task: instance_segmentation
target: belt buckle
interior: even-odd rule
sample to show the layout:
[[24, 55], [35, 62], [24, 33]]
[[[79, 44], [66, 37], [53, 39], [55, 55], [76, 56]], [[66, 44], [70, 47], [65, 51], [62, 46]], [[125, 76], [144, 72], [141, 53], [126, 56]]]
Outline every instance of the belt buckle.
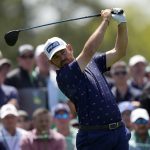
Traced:
[[117, 123], [113, 123], [109, 124], [109, 129], [112, 130], [117, 128], [118, 126], [118, 121]]

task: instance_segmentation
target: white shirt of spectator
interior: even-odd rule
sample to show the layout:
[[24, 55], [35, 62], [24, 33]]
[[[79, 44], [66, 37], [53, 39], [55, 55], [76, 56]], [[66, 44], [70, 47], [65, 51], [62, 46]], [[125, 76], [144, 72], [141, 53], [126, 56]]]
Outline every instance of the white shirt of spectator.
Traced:
[[48, 104], [50, 109], [52, 110], [53, 107], [56, 106], [59, 101], [60, 100], [66, 102], [68, 99], [60, 90], [58, 87], [56, 79], [56, 72], [54, 70], [50, 70], [50, 76], [48, 80]]
[[6, 149], [11, 150], [21, 150], [20, 148], [20, 144], [21, 140], [23, 137], [24, 136], [28, 133], [26, 130], [20, 128], [16, 128], [16, 134], [14, 136], [10, 135], [10, 133], [3, 127], [0, 132], [0, 142], [1, 140], [4, 144], [6, 148]]

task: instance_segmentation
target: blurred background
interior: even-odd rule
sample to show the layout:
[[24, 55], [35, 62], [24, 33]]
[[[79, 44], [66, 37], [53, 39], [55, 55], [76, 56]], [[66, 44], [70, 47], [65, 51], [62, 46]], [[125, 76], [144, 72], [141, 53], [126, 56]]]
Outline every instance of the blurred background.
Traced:
[[[97, 14], [102, 9], [116, 7], [122, 7], [126, 12], [128, 22], [129, 38], [129, 42], [127, 54], [125, 61], [127, 61], [132, 55], [136, 54], [140, 54], [144, 56], [150, 61], [150, 44], [149, 40], [150, 30], [150, 18], [149, 20], [150, 10], [148, 8], [150, 5], [150, 0], [137, 1], [133, 0], [108, 0], [110, 1], [102, 0], [99, 1], [95, 0], [63, 0], [65, 1], [57, 0], [31, 0], [33, 1], [25, 0], [2, 0], [0, 3], [0, 49], [5, 57], [10, 58], [14, 66], [16, 65], [16, 61], [17, 49], [19, 45], [27, 43], [31, 44], [36, 47], [39, 44], [45, 43], [47, 39], [54, 36], [58, 36], [62, 38], [72, 44], [74, 48], [75, 55], [78, 55], [87, 39], [95, 29], [100, 22], [100, 18], [85, 19], [51, 26], [44, 27], [20, 33], [19, 38], [15, 46], [11, 47], [6, 44], [4, 40], [4, 34], [11, 30], [29, 27], [48, 23], [65, 19], [85, 16], [93, 14]], [[110, 49], [113, 45], [115, 40], [116, 28], [117, 30], [115, 23], [112, 21], [110, 26], [105, 37], [105, 41], [100, 49], [103, 51]]]

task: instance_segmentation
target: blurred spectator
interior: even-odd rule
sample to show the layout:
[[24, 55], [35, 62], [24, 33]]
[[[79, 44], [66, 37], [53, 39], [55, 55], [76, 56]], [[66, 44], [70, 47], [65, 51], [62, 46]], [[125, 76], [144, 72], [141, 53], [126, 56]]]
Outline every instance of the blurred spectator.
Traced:
[[30, 130], [31, 128], [31, 119], [30, 121], [29, 116], [27, 112], [23, 110], [18, 110], [18, 117], [17, 126], [21, 128], [26, 130]]
[[147, 67], [146, 65], [145, 71], [145, 75], [148, 81], [150, 81], [150, 65], [148, 65]]
[[128, 69], [127, 64], [123, 61], [120, 61], [116, 62], [116, 63], [112, 65], [111, 70], [111, 75], [114, 81], [114, 85], [111, 90], [112, 90], [112, 92], [116, 98], [117, 102], [128, 101], [138, 100], [139, 95], [140, 97], [141, 92], [135, 88], [129, 85], [127, 82], [129, 74], [128, 73]]
[[3, 126], [0, 132], [0, 141], [3, 142], [3, 143], [7, 150], [20, 150], [20, 142], [24, 135], [25, 136], [27, 133], [28, 132], [20, 128], [18, 128], [16, 127], [17, 123], [17, 120], [18, 114], [17, 110], [14, 105], [10, 104], [6, 104], [2, 106], [0, 112], [0, 116], [2, 120], [2, 124]]
[[0, 150], [6, 150], [6, 148], [2, 142], [0, 140]]
[[129, 61], [130, 72], [131, 78], [129, 81], [130, 81], [131, 86], [142, 91], [144, 87], [147, 82], [147, 80], [145, 76], [145, 68], [147, 64], [147, 60], [145, 59], [146, 58], [140, 55], [136, 55], [132, 57], [131, 57]]
[[133, 131], [131, 133], [131, 138], [129, 142], [130, 148], [130, 150], [150, 150], [150, 131], [148, 130], [149, 118], [148, 112], [144, 109], [142, 108], [138, 108], [134, 110], [133, 110], [131, 114], [131, 121], [133, 124]]
[[123, 122], [124, 122], [126, 127], [130, 130], [132, 130], [132, 124], [130, 120], [130, 116], [132, 111], [133, 111], [134, 107], [131, 102], [127, 101], [125, 101], [120, 103], [119, 102], [118, 106], [121, 113]]
[[35, 56], [34, 54], [36, 66], [34, 72], [33, 70], [33, 74], [37, 79], [38, 88], [39, 87], [47, 87], [47, 81], [49, 77], [49, 65], [48, 60], [45, 54], [44, 53], [44, 48], [43, 50], [44, 45], [43, 44], [39, 45], [38, 45], [35, 50]]
[[67, 150], [74, 150], [75, 148], [76, 139], [77, 129], [76, 129], [71, 126], [71, 122], [70, 122], [72, 118], [70, 110], [67, 104], [60, 103], [56, 105], [52, 111], [53, 111], [54, 121], [54, 122], [56, 126], [56, 131], [57, 131], [63, 135], [64, 135], [66, 140], [67, 146]]
[[48, 59], [44, 53], [44, 45], [42, 44], [37, 46], [35, 52], [35, 56], [36, 66], [34, 71], [33, 74], [35, 77], [36, 78], [38, 87], [46, 87], [44, 88], [48, 89], [48, 105], [49, 109], [51, 109], [60, 101], [67, 101], [68, 99], [59, 89], [56, 80], [56, 76], [55, 69], [53, 65], [49, 65], [48, 60]]
[[26, 44], [25, 45], [21, 45], [18, 50], [19, 55], [18, 58], [18, 63], [19, 67], [15, 69], [10, 72], [9, 73], [6, 80], [6, 84], [14, 86], [18, 89], [35, 87], [36, 83], [35, 84], [35, 80], [32, 75], [32, 72], [34, 64], [34, 50], [32, 45]]
[[35, 128], [22, 140], [21, 145], [21, 150], [66, 150], [66, 145], [65, 141], [64, 136], [57, 132], [50, 129], [51, 121], [51, 117], [47, 109], [41, 108], [40, 108], [36, 110], [35, 111], [33, 114], [33, 120], [34, 126]]
[[148, 82], [144, 88], [140, 99], [141, 107], [146, 109], [148, 112], [150, 116], [150, 82]]
[[0, 107], [5, 104], [7, 103], [11, 103], [15, 105], [16, 107], [18, 104], [18, 94], [17, 89], [11, 86], [5, 85], [4, 82], [6, 78], [6, 76], [8, 72], [9, 71], [11, 66], [11, 62], [7, 59], [6, 58], [2, 58], [1, 60], [0, 58]]

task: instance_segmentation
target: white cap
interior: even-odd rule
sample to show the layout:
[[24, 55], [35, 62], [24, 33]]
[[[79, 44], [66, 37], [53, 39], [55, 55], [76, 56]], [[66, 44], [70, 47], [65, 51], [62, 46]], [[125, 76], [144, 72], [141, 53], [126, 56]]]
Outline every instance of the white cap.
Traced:
[[0, 60], [0, 67], [1, 67], [6, 64], [10, 66], [11, 66], [11, 64], [10, 60], [6, 59], [8, 58], [3, 58], [1, 59]]
[[134, 55], [136, 56], [131, 57], [129, 61], [129, 66], [133, 66], [140, 62], [144, 63], [145, 65], [147, 62], [145, 58], [146, 57], [144, 57], [141, 55]]
[[123, 101], [124, 102], [120, 102], [118, 105], [120, 112], [122, 113], [127, 110], [131, 111], [135, 108], [134, 107], [131, 102], [127, 101]]
[[44, 51], [49, 60], [51, 60], [51, 59], [55, 53], [62, 50], [66, 48], [66, 44], [67, 45], [65, 41], [64, 42], [61, 38], [55, 37], [52, 38], [47, 40], [47, 41], [44, 46]]
[[35, 50], [35, 58], [36, 58], [44, 52], [44, 44], [40, 44], [42, 45], [38, 45]]
[[0, 118], [2, 119], [6, 117], [7, 115], [11, 115], [18, 116], [18, 113], [16, 107], [12, 104], [6, 104], [2, 106], [0, 110]]
[[27, 52], [33, 52], [34, 50], [33, 46], [29, 44], [23, 44], [25, 45], [21, 45], [18, 50], [19, 50], [19, 55], [23, 55]]
[[59, 103], [55, 105], [52, 109], [52, 114], [55, 115], [55, 113], [61, 110], [63, 110], [69, 113], [70, 111], [70, 109], [68, 105], [63, 103]]
[[140, 108], [138, 108], [134, 110], [131, 112], [131, 114], [130, 118], [132, 123], [134, 123], [137, 119], [142, 118], [148, 121], [149, 119], [149, 115], [146, 109]]

